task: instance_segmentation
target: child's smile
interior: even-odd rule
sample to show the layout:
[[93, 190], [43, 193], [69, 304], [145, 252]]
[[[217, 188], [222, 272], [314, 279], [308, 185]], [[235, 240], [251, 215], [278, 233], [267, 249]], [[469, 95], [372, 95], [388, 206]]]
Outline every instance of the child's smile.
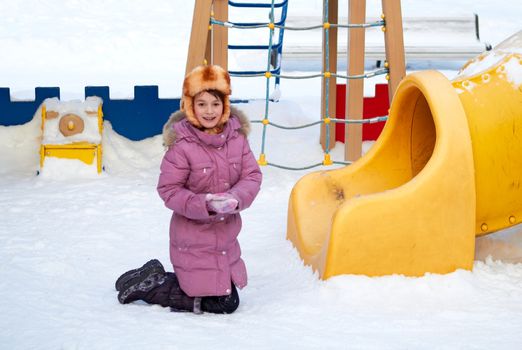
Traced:
[[223, 104], [221, 100], [215, 96], [205, 91], [200, 93], [194, 97], [194, 111], [196, 118], [199, 122], [204, 128], [209, 129], [214, 128], [218, 124], [221, 117], [223, 113]]

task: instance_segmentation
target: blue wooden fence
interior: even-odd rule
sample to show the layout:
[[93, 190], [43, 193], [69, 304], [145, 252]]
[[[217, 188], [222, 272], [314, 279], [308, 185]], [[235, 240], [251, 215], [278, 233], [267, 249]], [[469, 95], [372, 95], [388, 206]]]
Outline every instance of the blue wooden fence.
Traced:
[[[103, 99], [104, 120], [109, 120], [117, 133], [132, 140], [139, 140], [156, 135], [161, 134], [163, 125], [168, 119], [171, 113], [179, 109], [180, 99], [158, 99], [158, 86], [134, 86], [134, 99], [110, 99], [110, 91], [108, 86], [96, 87], [85, 87], [85, 97], [97, 96]], [[11, 101], [9, 88], [0, 88], [0, 125], [8, 126], [24, 124], [31, 120], [40, 104], [47, 98], [55, 97], [60, 98], [60, 89], [56, 87], [36, 87], [34, 101]]]

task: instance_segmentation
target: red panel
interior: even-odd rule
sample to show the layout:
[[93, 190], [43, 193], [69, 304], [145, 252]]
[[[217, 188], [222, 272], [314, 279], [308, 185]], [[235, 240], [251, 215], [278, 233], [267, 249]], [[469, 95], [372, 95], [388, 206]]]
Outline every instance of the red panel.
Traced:
[[[363, 119], [368, 119], [380, 116], [387, 116], [389, 107], [388, 86], [387, 84], [375, 84], [375, 97], [365, 97], [363, 103]], [[337, 84], [336, 91], [337, 96], [336, 101], [336, 109], [337, 113], [336, 118], [341, 119], [345, 119], [346, 95], [346, 84]], [[378, 122], [380, 123], [364, 124], [363, 127], [363, 141], [376, 140], [380, 134], [384, 126], [385, 122]], [[336, 141], [344, 142], [344, 134], [345, 124], [337, 123], [336, 126]]]

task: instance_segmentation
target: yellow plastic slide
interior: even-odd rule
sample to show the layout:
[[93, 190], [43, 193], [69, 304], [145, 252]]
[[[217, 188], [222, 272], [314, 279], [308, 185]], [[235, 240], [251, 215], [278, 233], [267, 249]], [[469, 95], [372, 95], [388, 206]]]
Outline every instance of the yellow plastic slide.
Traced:
[[436, 71], [425, 71], [409, 75], [400, 84], [393, 99], [387, 123], [381, 135], [369, 152], [352, 165], [336, 170], [314, 172], [301, 178], [294, 187], [289, 200], [287, 236], [296, 247], [305, 263], [310, 265], [324, 279], [341, 274], [364, 274], [370, 276], [393, 274], [419, 276], [428, 273], [447, 273], [460, 268], [471, 269], [473, 264], [475, 237], [519, 223], [522, 217], [522, 30], [491, 51], [469, 62], [452, 82]]

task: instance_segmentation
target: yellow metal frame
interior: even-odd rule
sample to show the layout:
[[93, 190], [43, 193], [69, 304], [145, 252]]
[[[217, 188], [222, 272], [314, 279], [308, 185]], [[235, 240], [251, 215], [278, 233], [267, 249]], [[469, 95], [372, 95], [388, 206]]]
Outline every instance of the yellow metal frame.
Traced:
[[[69, 144], [42, 144], [40, 147], [40, 168], [43, 168], [46, 157], [53, 157], [71, 159], [78, 159], [89, 165], [93, 164], [94, 158], [96, 158], [97, 164], [97, 171], [99, 175], [102, 171], [102, 143], [98, 144], [86, 142], [77, 142]], [[101, 103], [98, 107], [97, 115], [98, 121], [98, 128], [101, 136], [103, 131], [103, 115], [102, 106]], [[45, 127], [45, 122], [47, 113], [46, 106], [42, 105], [42, 122], [41, 126], [42, 134]]]

